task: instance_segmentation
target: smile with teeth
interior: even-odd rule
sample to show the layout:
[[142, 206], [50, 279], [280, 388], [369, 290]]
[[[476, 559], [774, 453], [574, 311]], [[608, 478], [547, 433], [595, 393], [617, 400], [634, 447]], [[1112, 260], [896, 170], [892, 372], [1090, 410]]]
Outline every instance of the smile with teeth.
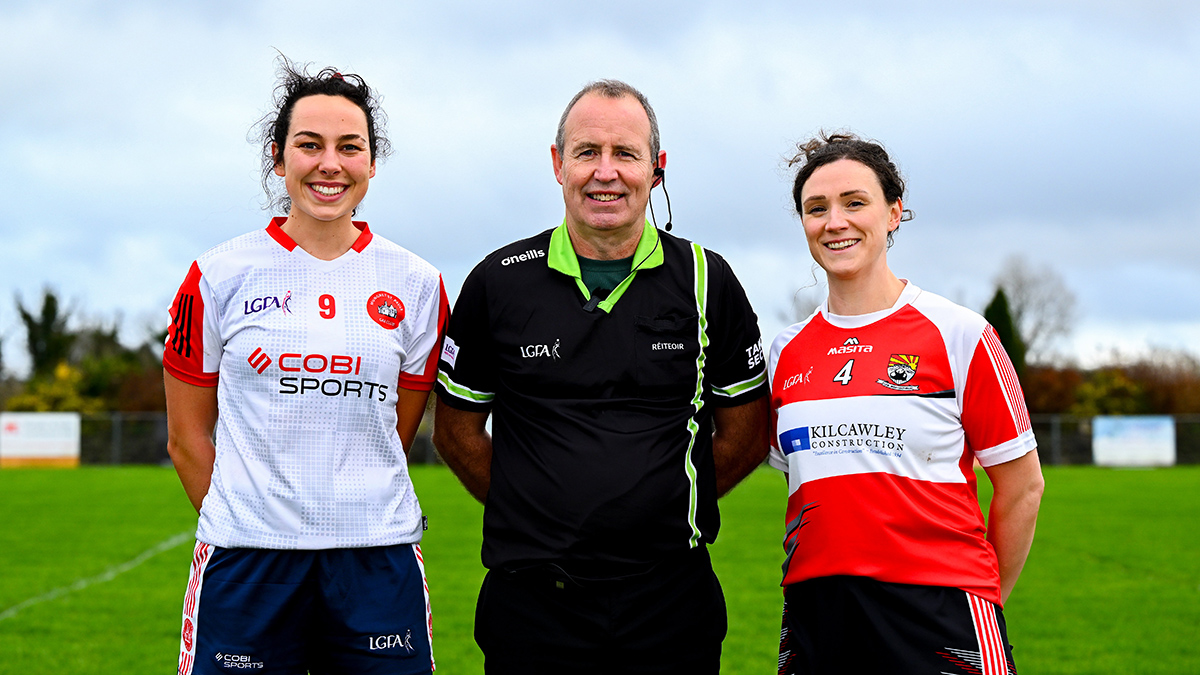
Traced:
[[333, 186], [326, 186], [313, 184], [309, 186], [315, 191], [326, 196], [335, 196], [345, 191], [347, 186], [343, 185]]
[[618, 199], [623, 195], [610, 193], [593, 193], [588, 196], [594, 200], [604, 202], [610, 202]]
[[861, 241], [858, 239], [849, 239], [847, 240], [843, 240], [825, 243], [824, 246], [832, 250], [842, 250], [854, 245]]

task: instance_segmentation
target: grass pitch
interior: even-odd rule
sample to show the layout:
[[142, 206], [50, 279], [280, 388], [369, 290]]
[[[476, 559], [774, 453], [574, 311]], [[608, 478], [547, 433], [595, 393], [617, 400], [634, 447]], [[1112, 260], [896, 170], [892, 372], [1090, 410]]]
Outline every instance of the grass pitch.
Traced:
[[[169, 673], [175, 668], [181, 605], [191, 554], [191, 540], [179, 535], [194, 529], [195, 517], [172, 470], [148, 467], [84, 468], [73, 470], [0, 470], [0, 675], [50, 673]], [[1189, 527], [1200, 512], [1200, 466], [1150, 471], [1116, 471], [1087, 467], [1047, 468], [1047, 487], [1032, 555], [1006, 611], [1018, 667], [1025, 673], [1123, 673], [1200, 672], [1200, 542]], [[723, 673], [774, 673], [781, 601], [778, 585], [785, 486], [776, 471], [758, 471], [721, 502], [723, 525], [712, 559], [725, 589], [730, 618], [729, 634], [724, 644]], [[440, 673], [482, 673], [482, 658], [471, 636], [475, 599], [484, 571], [479, 561], [482, 509], [444, 468], [419, 466], [412, 473], [431, 526], [423, 543], [434, 613], [434, 651]]]

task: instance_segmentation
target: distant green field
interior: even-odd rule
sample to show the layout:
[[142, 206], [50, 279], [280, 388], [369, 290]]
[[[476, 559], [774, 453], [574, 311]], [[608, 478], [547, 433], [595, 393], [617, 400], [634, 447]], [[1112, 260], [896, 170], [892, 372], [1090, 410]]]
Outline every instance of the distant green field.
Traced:
[[[180, 609], [193, 543], [181, 535], [194, 528], [195, 517], [171, 469], [145, 467], [89, 468], [74, 470], [0, 470], [0, 674], [170, 673], [176, 665]], [[1047, 469], [1047, 488], [1032, 557], [1006, 611], [1017, 661], [1022, 673], [1200, 673], [1200, 541], [1189, 528], [1200, 515], [1200, 466], [1151, 471], [1121, 471], [1074, 467]], [[723, 529], [712, 555], [730, 607], [730, 632], [724, 646], [723, 673], [774, 673], [781, 599], [778, 583], [784, 484], [774, 471], [760, 470], [722, 502]], [[431, 525], [423, 544], [434, 612], [434, 648], [440, 673], [481, 673], [483, 659], [470, 636], [475, 598], [484, 571], [478, 559], [482, 510], [443, 467], [414, 467], [414, 480]]]

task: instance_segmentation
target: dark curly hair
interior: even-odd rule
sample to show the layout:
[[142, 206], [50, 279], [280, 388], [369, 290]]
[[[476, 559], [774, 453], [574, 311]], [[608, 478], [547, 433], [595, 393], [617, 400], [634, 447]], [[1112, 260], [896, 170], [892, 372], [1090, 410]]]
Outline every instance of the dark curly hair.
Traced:
[[[797, 145], [798, 152], [787, 162], [789, 167], [799, 166], [794, 182], [792, 194], [797, 213], [803, 214], [801, 196], [804, 185], [816, 169], [843, 159], [856, 161], [871, 169], [876, 175], [888, 204], [894, 204], [903, 198], [906, 189], [904, 179], [884, 148], [877, 142], [864, 140], [849, 132], [828, 133], [822, 130], [816, 137]], [[904, 209], [901, 221], [911, 220], [913, 216], [912, 210]], [[887, 235], [888, 246], [892, 246], [894, 233], [898, 231], [898, 227]]]
[[386, 136], [386, 116], [379, 104], [379, 98], [360, 75], [341, 73], [333, 67], [325, 67], [315, 75], [308, 75], [309, 64], [296, 64], [281, 54], [277, 60], [277, 85], [274, 92], [274, 111], [263, 117], [252, 130], [252, 141], [261, 145], [261, 181], [267, 200], [266, 209], [276, 208], [284, 214], [290, 212], [291, 200], [273, 169], [283, 161], [283, 152], [294, 106], [299, 99], [315, 95], [341, 96], [355, 104], [363, 111], [367, 121], [369, 150], [372, 163], [391, 154], [391, 145]]

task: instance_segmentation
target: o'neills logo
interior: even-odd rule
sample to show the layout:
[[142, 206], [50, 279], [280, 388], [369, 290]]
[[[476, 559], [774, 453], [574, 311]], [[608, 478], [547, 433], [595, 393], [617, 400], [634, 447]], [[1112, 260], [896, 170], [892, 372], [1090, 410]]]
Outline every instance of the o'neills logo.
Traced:
[[543, 250], [537, 249], [532, 249], [520, 254], [507, 257], [501, 260], [501, 266], [507, 266], [512, 264], [526, 261], [545, 257], [547, 253]]
[[399, 326], [405, 315], [405, 310], [402, 302], [393, 294], [384, 291], [380, 291], [373, 294], [367, 302], [367, 309], [368, 313], [374, 321], [387, 330], [392, 330]]

